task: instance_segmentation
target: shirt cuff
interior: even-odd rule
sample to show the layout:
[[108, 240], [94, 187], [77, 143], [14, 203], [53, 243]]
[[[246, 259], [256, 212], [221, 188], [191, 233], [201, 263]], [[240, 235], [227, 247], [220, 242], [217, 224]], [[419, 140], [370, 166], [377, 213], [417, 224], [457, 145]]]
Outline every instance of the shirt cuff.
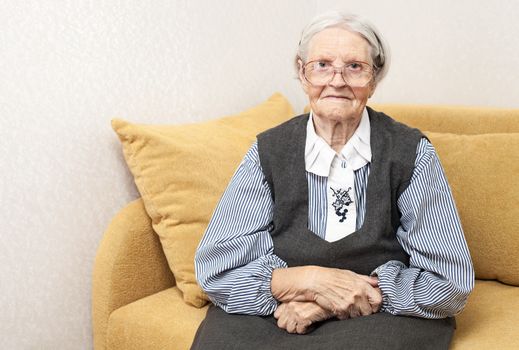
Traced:
[[262, 273], [258, 277], [262, 280], [259, 291], [260, 291], [260, 298], [265, 298], [264, 309], [262, 314], [269, 315], [273, 313], [276, 309], [279, 303], [272, 294], [271, 287], [272, 273], [274, 269], [281, 268], [286, 268], [288, 267], [287, 263], [275, 255], [269, 255], [265, 257], [264, 263], [265, 269], [262, 269]]
[[[253, 266], [248, 266], [248, 272], [246, 273], [249, 277], [242, 280], [235, 281], [232, 288], [226, 311], [230, 313], [239, 313], [260, 315], [264, 316], [272, 314], [276, 309], [278, 305], [278, 301], [273, 296], [271, 290], [272, 271], [277, 268], [286, 268], [288, 264], [275, 255], [269, 254], [258, 259]], [[255, 286], [251, 290], [251, 284]]]
[[379, 287], [381, 291], [382, 295], [382, 303], [380, 311], [383, 312], [387, 312], [393, 314], [395, 313], [394, 307], [391, 305], [389, 296], [391, 293], [395, 294], [394, 288], [394, 284], [390, 281], [394, 281], [401, 270], [407, 268], [405, 264], [399, 261], [395, 260], [391, 260], [382, 265], [381, 265], [371, 272], [370, 276], [374, 277], [378, 277], [379, 283]]

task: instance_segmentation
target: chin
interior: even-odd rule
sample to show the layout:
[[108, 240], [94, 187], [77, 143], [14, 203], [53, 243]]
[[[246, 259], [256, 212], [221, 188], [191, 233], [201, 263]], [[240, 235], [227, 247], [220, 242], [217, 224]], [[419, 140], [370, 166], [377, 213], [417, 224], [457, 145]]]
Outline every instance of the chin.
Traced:
[[358, 117], [359, 112], [358, 114], [355, 108], [333, 108], [332, 109], [320, 110], [314, 110], [314, 113], [320, 117], [325, 119], [337, 121], [354, 118]]

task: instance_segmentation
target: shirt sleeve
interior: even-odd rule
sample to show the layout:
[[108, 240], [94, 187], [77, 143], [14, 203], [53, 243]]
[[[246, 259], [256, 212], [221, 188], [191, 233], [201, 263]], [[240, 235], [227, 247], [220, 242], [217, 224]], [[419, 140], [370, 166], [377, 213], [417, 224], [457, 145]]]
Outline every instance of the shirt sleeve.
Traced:
[[401, 225], [397, 231], [397, 239], [410, 258], [409, 267], [398, 261], [390, 261], [376, 269], [373, 274], [378, 276], [383, 298], [382, 311], [397, 315], [404, 315], [428, 318], [443, 318], [453, 316], [462, 310], [474, 285], [474, 270], [452, 194], [434, 147], [424, 137], [418, 145], [414, 171], [408, 188], [402, 193], [397, 202], [401, 215]]
[[203, 238], [198, 247], [195, 258], [195, 268], [198, 282], [213, 303], [229, 313], [235, 313], [255, 315], [268, 315], [273, 313], [277, 307], [278, 303], [271, 293], [271, 278], [273, 269], [287, 267], [287, 264], [273, 253], [273, 244], [269, 230], [273, 216], [273, 202], [270, 189], [264, 177], [261, 167], [256, 143], [254, 143], [239, 166], [215, 210]]

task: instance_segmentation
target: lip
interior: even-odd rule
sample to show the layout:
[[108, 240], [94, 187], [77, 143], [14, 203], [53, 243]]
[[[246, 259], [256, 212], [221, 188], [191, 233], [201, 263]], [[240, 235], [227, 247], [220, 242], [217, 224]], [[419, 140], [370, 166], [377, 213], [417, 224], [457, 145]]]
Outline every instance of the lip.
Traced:
[[324, 97], [324, 98], [329, 99], [345, 100], [349, 100], [350, 98], [346, 96], [334, 95], [329, 95]]

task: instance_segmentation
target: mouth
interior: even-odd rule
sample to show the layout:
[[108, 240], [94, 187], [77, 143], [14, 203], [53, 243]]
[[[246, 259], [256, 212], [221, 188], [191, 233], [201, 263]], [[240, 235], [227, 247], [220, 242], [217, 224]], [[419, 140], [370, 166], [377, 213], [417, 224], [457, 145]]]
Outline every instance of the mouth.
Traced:
[[329, 95], [324, 97], [326, 99], [337, 100], [341, 101], [348, 100], [352, 99], [346, 96], [338, 95]]

